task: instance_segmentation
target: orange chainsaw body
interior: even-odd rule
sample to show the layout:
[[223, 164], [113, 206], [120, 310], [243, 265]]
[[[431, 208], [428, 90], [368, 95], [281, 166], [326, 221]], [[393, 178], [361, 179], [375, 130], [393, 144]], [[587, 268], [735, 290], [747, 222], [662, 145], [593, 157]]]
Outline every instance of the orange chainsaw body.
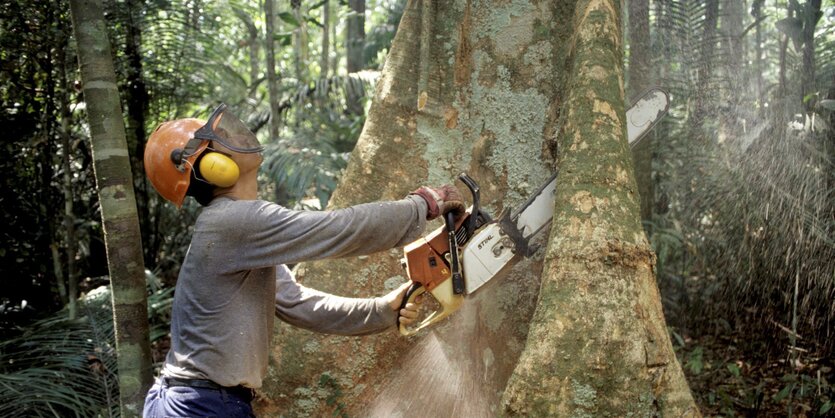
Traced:
[[[443, 225], [429, 234], [420, 238], [404, 247], [407, 274], [412, 281], [419, 283], [428, 291], [432, 291], [441, 283], [451, 277], [451, 273], [448, 260], [443, 256], [450, 252], [448, 233]], [[456, 231], [469, 216], [469, 214], [456, 221]]]

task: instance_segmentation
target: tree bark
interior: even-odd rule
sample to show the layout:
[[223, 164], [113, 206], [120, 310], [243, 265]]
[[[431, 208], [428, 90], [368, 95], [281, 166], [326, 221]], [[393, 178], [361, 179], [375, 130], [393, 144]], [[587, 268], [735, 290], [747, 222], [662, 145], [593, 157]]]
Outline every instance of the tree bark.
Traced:
[[94, 154], [94, 168], [101, 209], [111, 286], [118, 363], [121, 412], [123, 417], [140, 416], [145, 394], [152, 381], [143, 256], [128, 152], [114, 69], [100, 0], [70, 0], [74, 32], [78, 46], [79, 62]]
[[654, 255], [640, 227], [638, 204], [625, 135], [619, 3], [613, 0], [579, 0], [576, 4], [573, 22], [575, 36], [570, 46], [569, 83], [562, 113], [568, 116], [558, 136], [558, 149], [566, 150], [559, 156], [556, 205], [538, 303], [524, 351], [503, 395], [504, 414], [511, 416], [700, 416], [674, 352], [665, 323], [654, 273]]
[[266, 47], [265, 47], [267, 62], [267, 78], [269, 94], [270, 111], [270, 141], [277, 141], [279, 137], [280, 127], [280, 100], [278, 88], [278, 76], [275, 69], [275, 38], [274, 34], [275, 26], [274, 0], [264, 0], [266, 35]]
[[[599, 272], [584, 271], [583, 287], [567, 289], [577, 294], [558, 303], [537, 304], [544, 250], [521, 262], [473, 295], [450, 319], [413, 338], [401, 338], [396, 331], [359, 338], [322, 336], [277, 323], [273, 365], [257, 411], [262, 416], [322, 416], [334, 414], [357, 416], [496, 416], [519, 405], [501, 398], [521, 355], [527, 367], [554, 373], [523, 376], [518, 370], [509, 400], [528, 395], [543, 400], [561, 394], [550, 389], [565, 378], [598, 391], [594, 410], [623, 416], [614, 404], [626, 383], [599, 388], [581, 374], [611, 375], [613, 381], [635, 373], [636, 392], [647, 396], [641, 405], [646, 411], [654, 398], [672, 405], [679, 398], [691, 400], [667, 337], [651, 267], [652, 256], [640, 229], [624, 129], [621, 56], [609, 51], [605, 38], [588, 40], [594, 26], [619, 39], [621, 29], [610, 21], [611, 2], [595, 2], [589, 19], [580, 19], [587, 8], [578, 8], [578, 20], [585, 32], [573, 32], [570, 23], [576, 11], [572, 2], [445, 2], [427, 0], [408, 3], [380, 79], [365, 126], [329, 207], [402, 197], [420, 185], [448, 183], [464, 170], [481, 184], [482, 205], [495, 216], [504, 209], [516, 209], [552, 175], [557, 154], [585, 163], [576, 165], [586, 175], [599, 165], [601, 173], [592, 173], [593, 187], [584, 182], [566, 187], [558, 217], [580, 219], [570, 206], [580, 200], [584, 209], [588, 200], [579, 187], [593, 199], [611, 199], [593, 214], [605, 221], [598, 230], [600, 241], [581, 241], [587, 245], [567, 265], [575, 270], [592, 248], [603, 248], [614, 264], [599, 262]], [[400, 248], [370, 256], [302, 264], [296, 268], [297, 278], [308, 286], [348, 297], [380, 294], [404, 281]], [[634, 370], [569, 370], [574, 374], [561, 376], [550, 364], [535, 364], [538, 342], [576, 345], [572, 354], [581, 360], [583, 345], [612, 356], [601, 361], [616, 362], [624, 356], [615, 347], [632, 347], [634, 355], [649, 350], [640, 363], [621, 361]], [[601, 317], [613, 320], [604, 330], [616, 333], [608, 339], [601, 338], [602, 328], [585, 339], [578, 323], [564, 342], [549, 334], [547, 317], [563, 311], [584, 312], [592, 308]], [[608, 53], [602, 66], [578, 60], [598, 45]], [[586, 134], [599, 123], [602, 136], [573, 144], [568, 133]], [[542, 296], [555, 302], [553, 286], [552, 265]], [[608, 120], [586, 108], [595, 102], [618, 120]], [[603, 306], [582, 305], [581, 295], [594, 292]], [[560, 254], [566, 244], [555, 234], [548, 254]], [[600, 77], [604, 96], [598, 97], [587, 77]], [[529, 327], [534, 327], [545, 340], [528, 338]], [[650, 370], [659, 378], [656, 387], [646, 383]], [[569, 67], [582, 90], [567, 82]], [[570, 182], [581, 178], [564, 164]], [[605, 285], [594, 287], [586, 283], [593, 277]], [[556, 134], [566, 137], [557, 147]], [[569, 401], [551, 399], [552, 405]], [[531, 323], [535, 308], [540, 315]], [[624, 329], [614, 326], [623, 319]], [[569, 41], [579, 35], [575, 47]]]

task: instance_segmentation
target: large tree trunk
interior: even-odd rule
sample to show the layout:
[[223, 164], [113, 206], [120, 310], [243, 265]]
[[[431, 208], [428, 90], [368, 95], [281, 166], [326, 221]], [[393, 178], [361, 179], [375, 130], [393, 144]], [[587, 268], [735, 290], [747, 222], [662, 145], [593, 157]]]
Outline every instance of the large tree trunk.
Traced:
[[654, 274], [654, 255], [640, 228], [639, 210], [625, 133], [618, 2], [611, 0], [579, 0], [576, 6], [569, 87], [562, 113], [569, 116], [558, 137], [560, 176], [557, 183], [556, 205], [538, 305], [532, 323], [525, 350], [503, 395], [506, 415], [538, 416], [699, 416], [698, 412], [672, 347], [666, 327]]
[[[543, 252], [514, 266], [508, 273], [469, 297], [461, 310], [444, 322], [414, 338], [402, 338], [395, 332], [359, 338], [321, 336], [279, 324], [276, 333], [275, 363], [265, 384], [259, 410], [262, 415], [317, 416], [344, 413], [353, 416], [492, 416], [502, 414], [502, 395], [521, 355], [524, 360], [511, 384], [505, 411], [516, 412], [522, 395], [553, 406], [571, 402], [573, 383], [596, 391], [597, 398], [586, 400], [602, 415], [610, 406], [615, 417], [623, 410], [609, 404], [626, 392], [622, 379], [630, 372], [636, 376], [634, 392], [647, 395], [640, 410], [656, 399], [673, 405], [678, 398], [692, 402], [669, 343], [652, 272], [652, 256], [640, 229], [624, 129], [619, 43], [596, 33], [593, 26], [619, 40], [620, 30], [610, 15], [616, 11], [609, 1], [579, 8], [576, 25], [585, 31], [573, 31], [574, 4], [569, 2], [494, 2], [479, 4], [410, 0], [402, 19], [359, 142], [331, 202], [332, 208], [363, 202], [399, 198], [420, 185], [449, 182], [465, 170], [482, 185], [482, 203], [493, 214], [520, 206], [553, 172], [556, 153], [581, 164], [561, 164], [569, 180], [560, 200], [559, 227], [573, 217], [582, 232], [597, 224], [597, 241], [584, 239], [571, 248], [555, 234], [549, 254], [567, 257], [565, 269], [577, 270], [584, 260], [600, 263], [598, 271], [582, 270], [580, 278], [560, 276], [571, 297], [555, 298], [555, 280], [562, 266], [551, 263], [541, 303], [537, 305]], [[302, 264], [296, 274], [308, 286], [346, 296], [377, 295], [403, 281], [399, 249], [372, 256]], [[616, 360], [634, 370], [554, 368], [561, 364], [535, 364], [541, 358], [536, 342], [548, 341], [548, 347], [570, 346], [577, 362], [583, 361], [582, 348], [614, 356], [600, 359], [607, 365]], [[595, 312], [594, 321], [609, 317], [612, 322], [585, 338], [579, 324], [565, 322], [565, 328], [550, 329], [551, 317], [561, 312]], [[604, 46], [601, 65], [588, 65], [591, 44]], [[640, 364], [614, 349], [626, 347], [645, 353]], [[532, 340], [523, 356], [530, 325], [541, 340]], [[605, 302], [601, 305], [581, 305], [583, 296]], [[607, 375], [620, 385], [596, 386]], [[603, 261], [592, 258], [591, 249], [605, 250]], [[574, 165], [595, 183], [580, 182]], [[601, 79], [600, 92], [589, 87], [592, 77]], [[537, 375], [520, 371], [528, 367], [550, 372]], [[601, 138], [586, 134], [600, 123]], [[646, 384], [649, 375], [658, 376], [656, 387]], [[567, 84], [566, 67], [572, 69], [573, 81]], [[574, 210], [575, 203], [584, 209], [591, 203], [589, 213]], [[566, 135], [558, 148], [556, 138], [559, 131]], [[592, 111], [606, 111], [611, 119], [603, 118]], [[560, 331], [568, 332], [564, 341], [556, 337]], [[603, 330], [616, 334], [601, 338]], [[540, 312], [531, 326], [534, 309]]]
[[144, 402], [144, 396], [152, 381], [143, 255], [127, 146], [114, 69], [100, 0], [70, 0], [74, 32], [77, 42], [84, 97], [86, 103], [94, 157], [94, 167], [101, 210], [111, 287], [117, 350], [121, 412], [124, 417], [139, 416]]

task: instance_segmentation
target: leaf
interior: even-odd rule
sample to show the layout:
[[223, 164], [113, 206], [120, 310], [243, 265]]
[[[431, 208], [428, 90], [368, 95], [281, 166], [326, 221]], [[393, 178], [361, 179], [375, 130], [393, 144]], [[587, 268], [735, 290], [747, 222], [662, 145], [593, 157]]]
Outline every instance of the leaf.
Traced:
[[739, 368], [736, 364], [730, 363], [726, 365], [728, 369], [735, 377], [739, 377], [741, 373]]
[[819, 410], [818, 415], [823, 415], [830, 411], [832, 408], [833, 404], [831, 401], [827, 401], [827, 402], [823, 404]]
[[693, 352], [689, 356], [687, 367], [695, 374], [700, 374], [704, 366], [702, 358], [703, 356], [703, 349], [701, 346], [695, 348]]
[[792, 383], [783, 388], [777, 395], [775, 395], [773, 399], [776, 401], [779, 401], [787, 397], [793, 389], [795, 385], [796, 384]]
[[672, 334], [678, 344], [683, 347], [684, 345], [685, 347], [685, 342], [682, 336], [679, 334], [675, 332], [672, 332]]
[[819, 102], [818, 105], [819, 106], [831, 111], [835, 111], [835, 100], [831, 99], [824, 99]]
[[279, 18], [286, 23], [296, 27], [300, 26], [300, 24], [298, 20], [294, 17], [292, 13], [288, 12], [282, 12], [278, 14]]
[[286, 32], [282, 32], [284, 33], [278, 33], [274, 34], [274, 40], [278, 42], [282, 46], [288, 46], [292, 44], [292, 33]]

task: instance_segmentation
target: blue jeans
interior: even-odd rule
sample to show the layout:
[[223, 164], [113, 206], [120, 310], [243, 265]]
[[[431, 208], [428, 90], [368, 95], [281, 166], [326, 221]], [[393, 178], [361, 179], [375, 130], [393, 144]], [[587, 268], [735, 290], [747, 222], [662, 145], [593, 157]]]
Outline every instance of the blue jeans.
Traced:
[[153, 385], [147, 394], [143, 411], [143, 418], [215, 417], [230, 418], [255, 418], [250, 402], [252, 398], [251, 390], [240, 388], [211, 388], [168, 385], [165, 378], [160, 378]]

